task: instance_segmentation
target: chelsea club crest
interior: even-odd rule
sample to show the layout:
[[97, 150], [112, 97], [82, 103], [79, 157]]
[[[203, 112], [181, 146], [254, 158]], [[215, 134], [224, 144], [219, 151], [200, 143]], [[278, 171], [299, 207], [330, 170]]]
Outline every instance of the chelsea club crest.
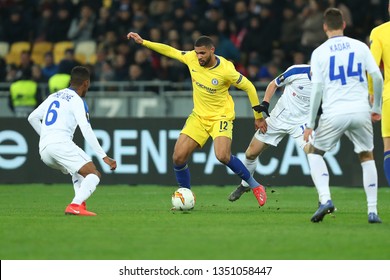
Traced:
[[218, 80], [214, 78], [213, 78], [211, 82], [212, 82], [213, 85], [218, 85]]

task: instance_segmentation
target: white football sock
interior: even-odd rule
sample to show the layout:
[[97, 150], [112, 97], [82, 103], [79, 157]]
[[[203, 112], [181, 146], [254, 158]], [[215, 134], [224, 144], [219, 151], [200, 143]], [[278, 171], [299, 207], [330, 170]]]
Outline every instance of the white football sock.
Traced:
[[[245, 158], [243, 162], [245, 166], [249, 171], [252, 177], [255, 171], [257, 166], [257, 162], [258, 158], [257, 158], [254, 160], [249, 159]], [[249, 185], [246, 181], [242, 180], [241, 184], [246, 187], [249, 187]]]
[[81, 185], [81, 183], [84, 179], [84, 177], [78, 173], [74, 173], [72, 176], [72, 180], [75, 193], [76, 196], [76, 194], [79, 189]]
[[376, 166], [374, 160], [370, 160], [361, 163], [362, 168], [363, 172], [363, 184], [367, 199], [368, 213], [373, 212], [377, 215], [377, 202], [378, 178]]
[[311, 153], [307, 155], [309, 164], [310, 166], [311, 175], [319, 196], [319, 200], [321, 204], [325, 204], [327, 201], [331, 199], [329, 184], [329, 173], [325, 162], [322, 156], [317, 154], [313, 154]]
[[80, 187], [75, 196], [72, 202], [79, 205], [83, 202], [87, 200], [95, 190], [97, 185], [99, 184], [100, 180], [98, 176], [94, 174], [90, 174], [86, 176], [82, 182]]

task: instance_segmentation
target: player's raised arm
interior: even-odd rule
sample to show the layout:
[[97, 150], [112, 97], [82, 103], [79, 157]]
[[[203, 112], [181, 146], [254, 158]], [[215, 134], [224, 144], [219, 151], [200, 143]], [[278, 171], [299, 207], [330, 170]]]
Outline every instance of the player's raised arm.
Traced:
[[134, 32], [131, 32], [127, 34], [127, 38], [129, 39], [133, 39], [137, 44], [140, 44], [144, 46], [165, 56], [178, 60], [183, 63], [185, 63], [184, 55], [183, 55], [185, 52], [176, 49], [172, 47], [165, 44], [153, 42], [146, 40], [143, 39], [139, 34]]

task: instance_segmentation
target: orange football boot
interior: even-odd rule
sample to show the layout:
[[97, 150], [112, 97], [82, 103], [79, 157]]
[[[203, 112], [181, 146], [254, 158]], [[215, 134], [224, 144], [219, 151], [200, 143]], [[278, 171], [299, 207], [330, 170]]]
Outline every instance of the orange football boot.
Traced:
[[252, 189], [253, 193], [257, 200], [260, 206], [262, 206], [266, 203], [267, 197], [265, 189], [262, 185], [260, 185], [257, 187]]
[[96, 213], [91, 212], [84, 209], [82, 205], [74, 204], [70, 204], [66, 207], [65, 211], [65, 215], [71, 215], [88, 216], [96, 216]]

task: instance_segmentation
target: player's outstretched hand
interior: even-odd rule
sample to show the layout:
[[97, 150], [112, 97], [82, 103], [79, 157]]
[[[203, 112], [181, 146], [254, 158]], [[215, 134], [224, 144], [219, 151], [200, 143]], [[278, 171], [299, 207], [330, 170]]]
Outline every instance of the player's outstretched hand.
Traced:
[[269, 114], [269, 103], [267, 101], [263, 101], [260, 105], [257, 105], [251, 108], [254, 108], [252, 109], [259, 113], [264, 112], [267, 116], [271, 116]]
[[134, 32], [131, 32], [127, 34], [127, 38], [130, 39], [132, 38], [137, 44], [141, 44], [143, 43], [143, 39], [142, 38], [139, 34]]
[[313, 130], [314, 129], [309, 128], [306, 127], [304, 131], [304, 140], [307, 144], [312, 136]]
[[117, 166], [116, 160], [113, 159], [107, 156], [103, 158], [103, 161], [108, 165], [109, 165], [111, 170], [115, 170]]
[[265, 134], [267, 130], [267, 123], [264, 118], [260, 118], [262, 119], [256, 119], [255, 122], [255, 129], [257, 130], [261, 130], [259, 131], [263, 134]]
[[380, 114], [373, 112], [371, 114], [371, 119], [373, 123], [377, 122], [381, 120], [381, 114]]

